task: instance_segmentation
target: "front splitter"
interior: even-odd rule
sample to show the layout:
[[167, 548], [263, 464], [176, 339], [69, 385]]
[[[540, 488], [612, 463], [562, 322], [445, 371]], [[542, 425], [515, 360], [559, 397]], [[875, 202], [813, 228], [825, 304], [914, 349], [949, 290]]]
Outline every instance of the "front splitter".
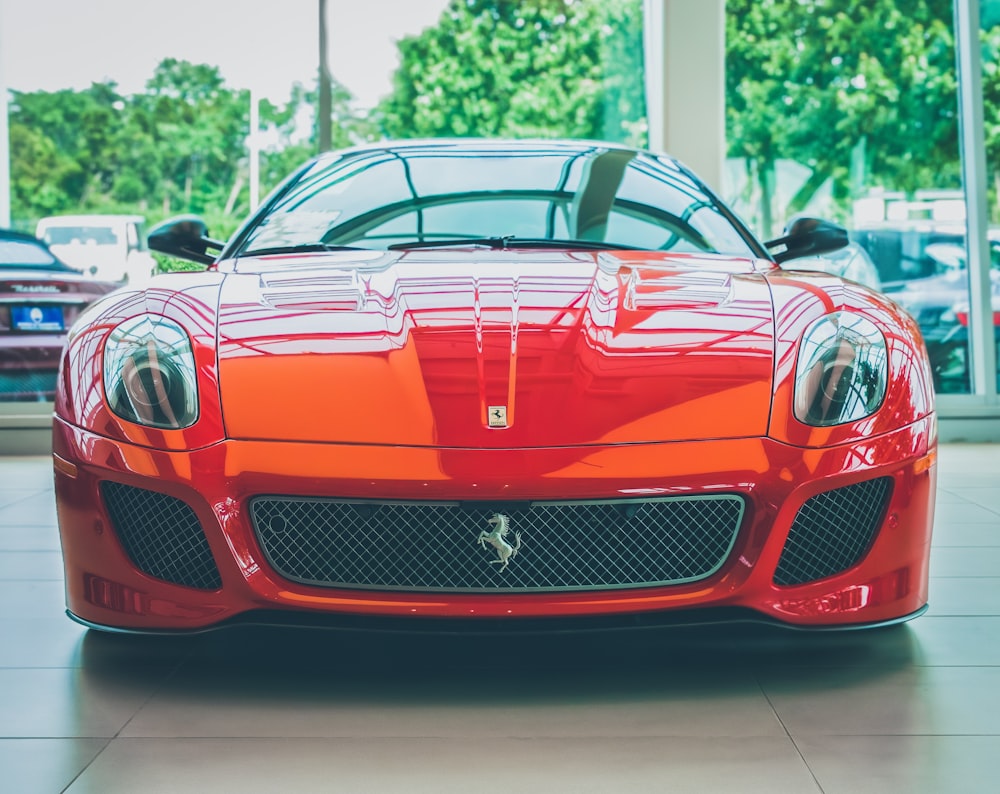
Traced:
[[67, 615], [74, 621], [90, 629], [119, 634], [165, 636], [190, 636], [241, 627], [279, 627], [379, 634], [397, 634], [452, 636], [524, 636], [651, 631], [725, 625], [758, 625], [806, 633], [829, 633], [881, 628], [901, 624], [924, 614], [928, 608], [927, 604], [906, 616], [878, 622], [836, 625], [800, 625], [777, 620], [745, 608], [714, 608], [593, 617], [490, 619], [363, 616], [304, 612], [289, 610], [254, 610], [206, 627], [178, 630], [124, 628], [104, 625], [85, 620], [67, 610]]

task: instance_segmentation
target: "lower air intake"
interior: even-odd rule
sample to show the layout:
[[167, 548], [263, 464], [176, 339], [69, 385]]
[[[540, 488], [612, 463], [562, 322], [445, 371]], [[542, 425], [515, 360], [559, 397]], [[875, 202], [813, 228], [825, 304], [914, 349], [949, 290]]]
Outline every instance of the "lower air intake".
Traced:
[[870, 547], [885, 515], [891, 490], [891, 478], [885, 477], [840, 488], [816, 495], [805, 502], [795, 518], [774, 576], [775, 583], [782, 586], [798, 585], [822, 579], [843, 572], [860, 562]]
[[204, 590], [213, 590], [221, 587], [221, 579], [200, 523], [191, 507], [179, 499], [157, 492], [107, 481], [100, 484], [101, 492], [115, 531], [128, 556], [138, 569], [151, 576], [171, 583]]
[[[638, 500], [501, 504], [370, 502], [259, 496], [250, 503], [254, 529], [270, 565], [285, 579], [319, 586], [461, 592], [580, 590], [678, 584], [708, 578], [722, 567], [734, 545], [744, 514], [744, 499], [733, 494]], [[489, 523], [495, 513], [505, 516], [503, 542], [497, 536], [498, 523]]]

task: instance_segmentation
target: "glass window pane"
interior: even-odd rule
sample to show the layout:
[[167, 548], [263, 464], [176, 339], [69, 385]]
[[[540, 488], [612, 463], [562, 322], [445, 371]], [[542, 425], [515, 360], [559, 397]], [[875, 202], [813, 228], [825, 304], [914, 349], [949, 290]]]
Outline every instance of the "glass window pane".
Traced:
[[[980, 15], [983, 68], [982, 77], [985, 146], [987, 159], [987, 172], [990, 176], [991, 187], [987, 195], [989, 224], [988, 243], [990, 250], [990, 268], [991, 316], [988, 322], [993, 328], [994, 346], [1000, 359], [1000, 0], [981, 0]], [[968, 328], [969, 316], [960, 311], [959, 320]], [[998, 369], [996, 389], [1000, 392], [1000, 369]]]
[[950, 0], [882, 0], [866, 15], [857, 15], [848, 2], [763, 4], [752, 0], [727, 0], [727, 139], [729, 150], [724, 194], [764, 239], [778, 237], [791, 218], [803, 214], [831, 219], [850, 228], [853, 245], [839, 255], [789, 262], [789, 268], [811, 267], [835, 273], [879, 289], [913, 314], [922, 329], [930, 353], [936, 389], [945, 393], [968, 393], [971, 389], [968, 329], [962, 312], [968, 305], [968, 271], [963, 253], [965, 210], [961, 179], [953, 7]]

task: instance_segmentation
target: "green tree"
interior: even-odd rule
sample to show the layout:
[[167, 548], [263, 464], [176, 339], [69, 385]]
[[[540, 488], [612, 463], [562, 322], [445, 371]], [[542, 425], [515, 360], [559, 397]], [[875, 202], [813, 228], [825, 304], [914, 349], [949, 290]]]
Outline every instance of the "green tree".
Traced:
[[957, 101], [951, 0], [739, 0], [727, 0], [727, 135], [730, 156], [744, 158], [762, 196], [760, 226], [765, 233], [776, 231], [771, 213], [774, 168], [779, 159], [792, 159], [812, 169], [812, 175], [780, 213], [790, 215], [802, 210], [821, 185], [831, 179], [834, 195], [844, 203], [854, 194], [872, 187], [909, 191], [922, 187], [959, 187]]
[[642, 79], [642, 0], [452, 0], [435, 26], [399, 42], [401, 64], [394, 77], [394, 91], [378, 107], [383, 132], [390, 137], [455, 136], [560, 136], [640, 140], [645, 135]]
[[147, 155], [156, 165], [153, 184], [146, 184], [149, 193], [161, 201], [164, 215], [176, 211], [199, 213], [225, 205], [226, 198], [236, 181], [249, 130], [249, 92], [228, 89], [217, 67], [167, 59], [159, 64], [146, 86], [146, 92], [133, 97], [130, 104], [130, 128], [136, 131], [134, 156]]
[[[984, 129], [987, 159], [987, 166], [991, 171], [993, 182], [992, 206], [993, 222], [1000, 223], [1000, 2], [994, 8], [994, 12], [991, 16], [992, 26], [983, 32], [983, 67]], [[987, 21], [984, 7], [984, 23]]]
[[[37, 218], [49, 214], [87, 212], [138, 212], [155, 222], [170, 214], [193, 212], [206, 215], [215, 234], [225, 236], [249, 210], [248, 167], [249, 91], [229, 88], [217, 67], [168, 58], [159, 64], [142, 92], [123, 97], [114, 83], [96, 83], [84, 91], [16, 92], [10, 110], [12, 182], [12, 213], [18, 224], [29, 229]], [[294, 85], [288, 103], [261, 102], [262, 152], [261, 185], [266, 192], [315, 152], [315, 135], [302, 125], [316, 103], [316, 90]], [[375, 137], [375, 126], [351, 108], [352, 97], [342, 85], [334, 82], [333, 127], [335, 146], [345, 146]]]
[[[289, 102], [278, 106], [265, 99], [261, 104], [261, 125], [269, 144], [262, 152], [261, 165], [261, 180], [263, 188], [270, 190], [317, 151], [318, 131], [318, 120], [314, 123], [308, 136], [303, 135], [302, 120], [318, 107], [318, 86], [308, 88], [299, 82], [293, 86]], [[374, 140], [378, 137], [377, 127], [368, 114], [353, 109], [353, 95], [334, 78], [331, 82], [331, 144], [333, 149], [345, 148], [359, 143]]]
[[113, 182], [120, 167], [117, 155], [117, 147], [122, 131], [122, 99], [113, 83], [98, 83], [83, 91], [62, 90], [54, 92], [14, 92], [10, 110], [12, 202], [16, 217], [24, 208], [29, 217], [49, 212], [70, 210], [75, 206], [86, 205], [105, 193]]

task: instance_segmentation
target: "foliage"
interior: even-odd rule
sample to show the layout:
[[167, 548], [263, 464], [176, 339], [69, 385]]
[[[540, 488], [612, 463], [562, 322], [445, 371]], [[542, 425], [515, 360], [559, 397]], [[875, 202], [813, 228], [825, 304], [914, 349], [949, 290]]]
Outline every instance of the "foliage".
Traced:
[[570, 137], [621, 140], [642, 144], [645, 112], [642, 79], [642, 0], [452, 0], [437, 25], [399, 42], [401, 64], [394, 77], [394, 90], [378, 109], [383, 132], [390, 138], [452, 136]]
[[960, 187], [952, 0], [727, 0], [727, 134], [730, 156], [745, 158], [762, 188], [762, 226], [766, 228], [771, 199], [767, 185], [778, 159], [790, 159], [811, 167], [813, 174], [787, 208], [789, 216], [801, 210], [823, 182], [832, 177], [834, 196], [844, 200], [875, 186], [906, 192], [929, 187]]
[[[727, 0], [727, 135], [730, 157], [743, 159], [749, 176], [747, 197], [761, 210], [755, 226], [767, 233], [813, 201], [822, 187], [846, 214], [851, 199], [873, 188], [907, 192], [960, 186], [952, 0]], [[382, 136], [565, 136], [617, 140], [642, 145], [645, 140], [641, 0], [451, 0], [435, 26], [399, 42], [400, 61], [391, 93], [370, 115], [358, 115], [347, 90], [334, 82], [332, 107], [334, 148]], [[124, 96], [113, 82], [96, 83], [84, 91], [12, 92], [10, 124], [13, 215], [17, 224], [28, 229], [43, 215], [82, 212], [138, 212], [155, 222], [172, 213], [202, 213], [215, 237], [226, 237], [249, 210], [247, 136], [249, 129], [249, 92], [228, 87], [217, 67], [167, 58], [157, 67], [141, 93]], [[315, 80], [310, 88], [297, 83], [284, 103], [261, 102], [261, 180], [266, 192], [315, 151], [316, 134], [302, 126], [316, 104]], [[984, 92], [990, 166], [1000, 163], [1000, 1], [984, 4]], [[800, 162], [806, 175], [794, 196], [777, 197], [775, 173], [780, 163]]]
[[[228, 88], [217, 67], [167, 58], [158, 65], [142, 93], [124, 97], [113, 82], [95, 83], [85, 91], [14, 92], [10, 112], [12, 209], [19, 226], [30, 229], [38, 218], [51, 214], [137, 212], [154, 222], [173, 214], [196, 213], [205, 216], [214, 235], [225, 238], [250, 210], [248, 180], [249, 91]], [[313, 140], [299, 133], [300, 117], [315, 104], [315, 94], [296, 84], [287, 103], [280, 105], [264, 100], [260, 102], [261, 137], [268, 142], [261, 154], [262, 189], [269, 190], [314, 152]], [[352, 115], [350, 94], [340, 85], [333, 86], [335, 143], [342, 146], [373, 135], [372, 126]]]

